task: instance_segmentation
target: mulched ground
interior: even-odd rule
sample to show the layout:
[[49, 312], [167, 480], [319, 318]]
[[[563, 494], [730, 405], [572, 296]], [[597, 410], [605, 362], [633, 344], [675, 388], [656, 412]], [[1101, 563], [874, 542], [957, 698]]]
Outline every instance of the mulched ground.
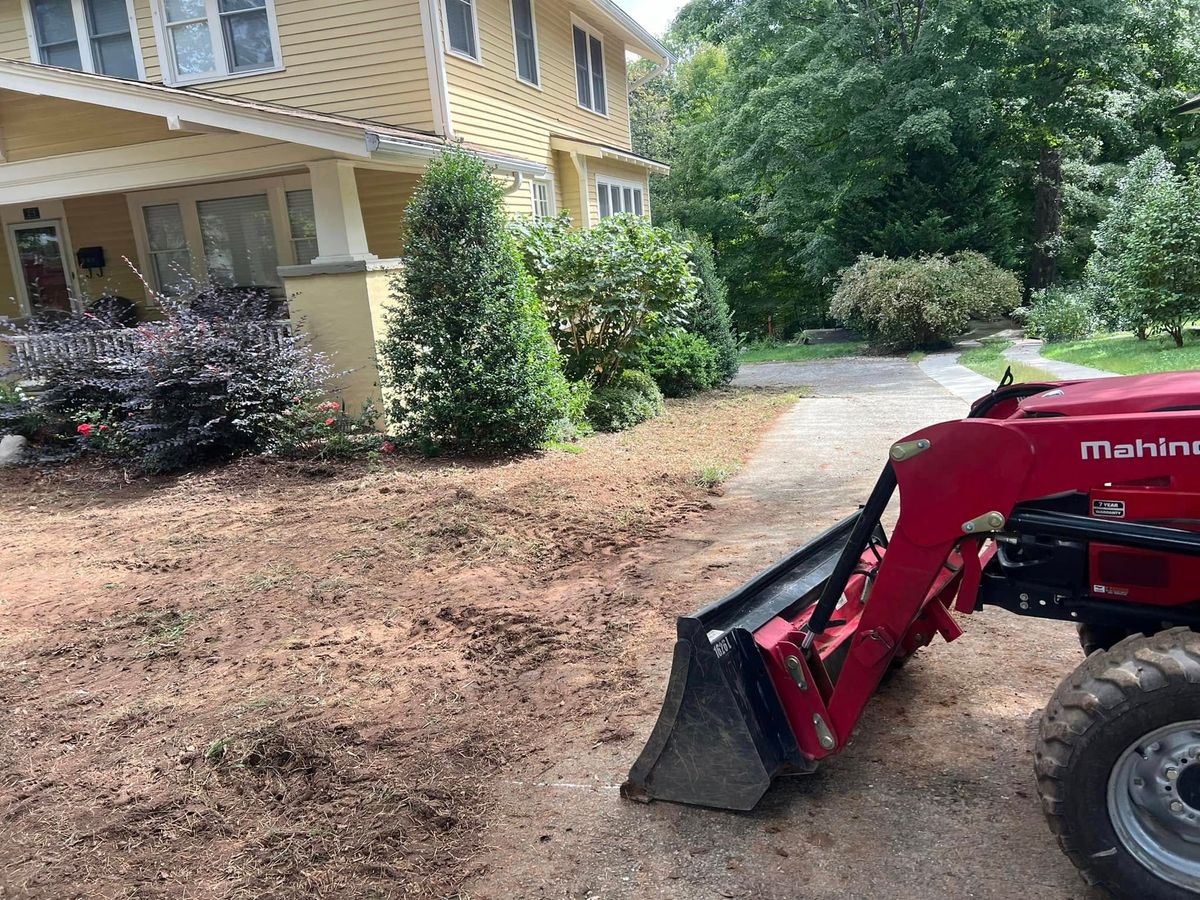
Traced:
[[639, 630], [638, 597], [613, 587], [629, 554], [711, 507], [710, 484], [739, 465], [795, 393], [731, 390], [672, 404], [666, 417], [623, 435], [588, 438], [581, 453], [550, 452], [503, 463], [391, 460], [372, 472], [359, 465], [255, 460], [189, 477], [147, 480], [84, 464], [47, 472], [20, 470], [0, 478], [0, 898], [455, 897], [482, 865], [475, 859], [491, 807], [495, 777], [541, 747], [548, 727], [562, 728], [566, 709], [585, 731], [637, 672], [624, 650]]

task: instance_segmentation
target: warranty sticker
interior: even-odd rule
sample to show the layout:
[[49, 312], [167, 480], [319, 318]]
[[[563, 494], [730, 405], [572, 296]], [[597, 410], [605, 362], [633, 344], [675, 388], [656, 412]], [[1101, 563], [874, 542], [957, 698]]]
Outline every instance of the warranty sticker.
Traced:
[[1092, 507], [1092, 517], [1123, 519], [1126, 517], [1126, 503], [1123, 501], [1107, 500], [1093, 500]]

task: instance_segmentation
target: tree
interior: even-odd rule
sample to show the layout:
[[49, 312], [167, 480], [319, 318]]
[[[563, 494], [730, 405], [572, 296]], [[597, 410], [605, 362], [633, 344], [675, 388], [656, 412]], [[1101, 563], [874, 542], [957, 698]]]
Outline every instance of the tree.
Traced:
[[501, 188], [479, 159], [454, 149], [432, 164], [415, 192], [406, 215], [407, 245], [404, 273], [394, 284], [386, 336], [378, 348], [391, 419], [400, 436], [430, 452], [444, 450], [504, 450], [533, 448], [545, 442], [553, 427], [568, 417], [568, 389], [546, 321], [507, 224]]
[[1136, 310], [1142, 321], [1172, 337], [1177, 347], [1183, 347], [1185, 324], [1200, 316], [1200, 228], [1200, 178], [1194, 170], [1185, 177], [1168, 165], [1157, 167], [1129, 214], [1127, 239], [1111, 268], [1114, 283], [1124, 305]]

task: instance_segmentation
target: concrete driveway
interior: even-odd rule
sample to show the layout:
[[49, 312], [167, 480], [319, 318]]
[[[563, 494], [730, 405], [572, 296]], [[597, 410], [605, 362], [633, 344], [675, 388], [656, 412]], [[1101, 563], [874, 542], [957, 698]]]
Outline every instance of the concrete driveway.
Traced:
[[1032, 773], [1031, 746], [1040, 710], [1059, 682], [1082, 658], [1072, 628], [988, 612], [967, 622], [968, 635], [953, 645], [935, 644], [892, 679], [875, 699], [850, 746], [816, 775], [780, 781], [754, 813], [742, 815], [657, 804], [642, 807], [621, 801], [616, 792], [654, 723], [668, 673], [672, 619], [710, 602], [862, 503], [884, 463], [890, 443], [930, 423], [964, 416], [968, 406], [904, 359], [848, 359], [814, 363], [747, 366], [737, 383], [750, 386], [807, 385], [814, 393], [786, 415], [697, 528], [649, 549], [628, 575], [653, 623], [639, 651], [637, 683], [605, 715], [622, 737], [592, 746], [547, 748], [545, 765], [508, 785], [501, 818], [485, 837], [492, 849], [472, 894], [492, 898], [755, 898], [877, 898], [927, 900], [931, 897], [1065, 900], [1091, 896], [1055, 844], [1041, 815]]

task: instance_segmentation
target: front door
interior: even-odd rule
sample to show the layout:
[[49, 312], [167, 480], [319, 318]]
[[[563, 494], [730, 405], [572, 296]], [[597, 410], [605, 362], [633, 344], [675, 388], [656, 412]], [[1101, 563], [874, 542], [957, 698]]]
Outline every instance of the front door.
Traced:
[[17, 264], [17, 279], [21, 286], [31, 314], [52, 311], [70, 312], [72, 308], [71, 285], [64, 237], [60, 222], [51, 221], [27, 225], [12, 225], [12, 235]]

